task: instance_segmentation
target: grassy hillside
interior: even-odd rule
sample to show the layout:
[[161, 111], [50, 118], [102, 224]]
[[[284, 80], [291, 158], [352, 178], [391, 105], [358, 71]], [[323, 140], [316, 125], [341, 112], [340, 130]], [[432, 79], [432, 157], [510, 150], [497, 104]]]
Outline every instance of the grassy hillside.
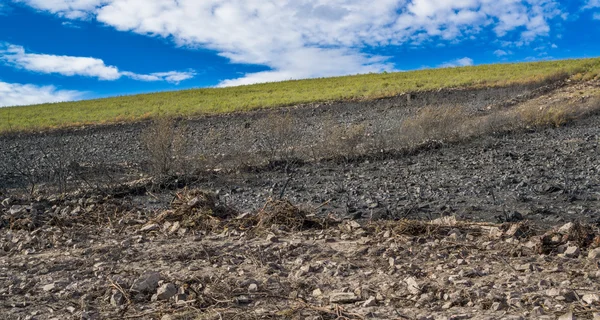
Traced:
[[227, 88], [198, 89], [82, 101], [18, 107], [0, 108], [0, 132], [46, 129], [81, 125], [141, 120], [163, 114], [182, 116], [223, 113], [320, 101], [359, 99], [368, 99], [393, 96], [404, 92], [421, 91], [443, 88], [466, 87], [497, 86], [538, 82], [562, 75], [570, 76], [576, 79], [588, 79], [600, 77], [600, 58], [568, 60], [514, 64], [499, 64], [470, 67], [422, 70], [409, 72], [374, 74], [280, 82]]

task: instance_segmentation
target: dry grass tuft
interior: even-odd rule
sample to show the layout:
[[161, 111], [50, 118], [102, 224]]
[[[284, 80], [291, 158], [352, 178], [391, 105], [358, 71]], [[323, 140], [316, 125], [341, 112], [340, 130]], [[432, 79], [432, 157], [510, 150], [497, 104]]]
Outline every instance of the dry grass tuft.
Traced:
[[292, 204], [287, 200], [277, 200], [269, 199], [264, 206], [258, 213], [256, 217], [257, 224], [255, 228], [257, 231], [268, 230], [274, 226], [281, 228], [284, 228], [290, 231], [295, 231], [314, 228], [325, 228], [327, 224], [325, 220], [317, 218], [316, 216], [312, 215]]
[[400, 140], [404, 140], [404, 144], [410, 147], [413, 147], [433, 142], [446, 142], [455, 141], [462, 137], [464, 130], [462, 125], [468, 117], [467, 112], [461, 106], [427, 106], [418, 111], [415, 116], [405, 119], [399, 129]]

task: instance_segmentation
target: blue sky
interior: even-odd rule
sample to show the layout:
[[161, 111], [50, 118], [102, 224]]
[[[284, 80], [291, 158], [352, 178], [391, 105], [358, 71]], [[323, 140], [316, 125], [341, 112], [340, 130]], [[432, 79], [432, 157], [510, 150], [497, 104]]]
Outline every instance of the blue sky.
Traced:
[[600, 0], [561, 1], [545, 0], [369, 0], [24, 0], [0, 0], [0, 106], [6, 106], [96, 98], [130, 94], [202, 87], [229, 86], [263, 82], [375, 72], [412, 70], [423, 68], [600, 56]]

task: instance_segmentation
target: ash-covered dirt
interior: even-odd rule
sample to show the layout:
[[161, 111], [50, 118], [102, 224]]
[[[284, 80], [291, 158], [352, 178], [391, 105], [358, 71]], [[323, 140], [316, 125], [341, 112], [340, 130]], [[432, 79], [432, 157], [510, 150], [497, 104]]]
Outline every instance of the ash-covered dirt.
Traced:
[[[145, 124], [120, 125], [55, 132], [42, 136], [34, 134], [1, 137], [3, 164], [19, 155], [21, 168], [52, 172], [51, 168], [24, 165], [42, 159], [52, 159], [75, 169], [88, 168], [86, 175], [64, 178], [64, 183], [79, 186], [75, 192], [60, 194], [48, 191], [52, 187], [39, 180], [34, 198], [18, 192], [27, 185], [22, 176], [0, 171], [2, 194], [0, 209], [0, 319], [495, 319], [600, 319], [600, 233], [597, 226], [600, 219], [600, 116], [596, 113], [559, 127], [523, 129], [473, 137], [453, 143], [438, 143], [406, 153], [385, 152], [315, 161], [286, 161], [236, 170], [210, 170], [192, 179], [172, 181], [165, 190], [145, 179], [123, 184], [143, 175], [146, 160], [140, 137]], [[536, 106], [582, 99], [579, 87], [553, 85], [468, 91], [444, 91], [369, 102], [341, 103], [287, 109], [300, 123], [306, 146], [316, 143], [314, 132], [331, 121], [372, 125], [414, 114], [421, 107], [435, 103], [464, 104], [475, 115], [530, 102]], [[188, 138], [198, 142], [196, 152], [204, 152], [209, 132], [215, 131], [224, 142], [210, 152], [224, 153], [239, 149], [252, 140], [255, 121], [269, 115], [266, 111], [188, 121]], [[93, 177], [109, 177], [120, 186], [96, 183]]]
[[[186, 145], [186, 155], [191, 158], [220, 155], [226, 158], [239, 154], [248, 158], [248, 153], [256, 153], [261, 151], [257, 140], [264, 138], [265, 127], [260, 127], [275, 113], [283, 112], [293, 118], [294, 132], [292, 139], [294, 145], [309, 147], [322, 141], [322, 128], [334, 123], [364, 125], [369, 128], [384, 131], [394, 122], [400, 121], [424, 106], [433, 105], [459, 105], [475, 113], [485, 112], [491, 108], [513, 105], [562, 86], [564, 82], [557, 82], [494, 88], [470, 89], [452, 89], [418, 93], [411, 93], [380, 100], [332, 102], [298, 106], [274, 110], [262, 110], [251, 112], [184, 120], [179, 122]], [[17, 171], [35, 171], [41, 183], [48, 183], [56, 178], [56, 166], [60, 165], [75, 169], [75, 177], [70, 177], [74, 185], [81, 185], [86, 180], [101, 177], [112, 182], [133, 180], [147, 169], [148, 154], [144, 147], [143, 133], [152, 123], [146, 122], [96, 126], [37, 133], [27, 133], [0, 135], [0, 188], [27, 188], [27, 183]], [[305, 158], [311, 158], [307, 150]]]

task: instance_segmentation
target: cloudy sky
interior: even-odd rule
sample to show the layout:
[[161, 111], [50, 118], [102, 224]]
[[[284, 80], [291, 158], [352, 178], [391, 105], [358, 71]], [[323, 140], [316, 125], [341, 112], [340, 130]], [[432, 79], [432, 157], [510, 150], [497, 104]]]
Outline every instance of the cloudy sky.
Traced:
[[600, 56], [600, 0], [555, 1], [551, 0], [213, 0], [0, 0], [0, 106], [18, 105], [95, 98], [129, 94], [200, 87], [231, 86], [273, 81], [388, 71], [401, 71], [425, 68], [462, 66], [492, 63]]

